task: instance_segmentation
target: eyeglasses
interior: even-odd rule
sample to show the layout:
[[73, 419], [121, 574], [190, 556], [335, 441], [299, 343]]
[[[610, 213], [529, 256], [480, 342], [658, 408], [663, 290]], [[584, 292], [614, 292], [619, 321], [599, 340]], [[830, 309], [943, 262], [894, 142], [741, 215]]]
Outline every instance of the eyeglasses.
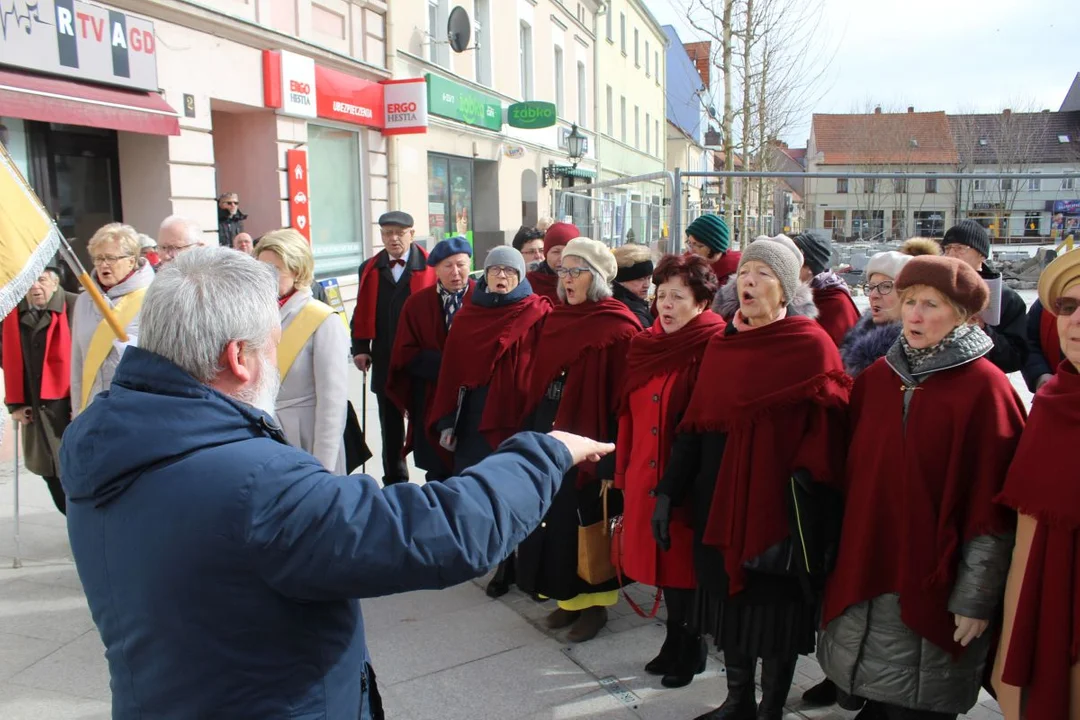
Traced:
[[1068, 297], [1059, 297], [1053, 302], [1054, 310], [1054, 314], [1058, 316], [1070, 317], [1075, 314], [1080, 305], [1080, 300]]
[[956, 243], [951, 243], [942, 247], [942, 250], [944, 255], [952, 257], [963, 254], [968, 246]]
[[513, 268], [504, 266], [492, 266], [487, 269], [487, 273], [495, 277], [506, 277], [517, 276], [518, 274], [517, 270]]
[[875, 291], [884, 296], [891, 294], [893, 292], [895, 285], [894, 281], [882, 281], [875, 284], [868, 284], [864, 286], [867, 295]]
[[381, 230], [381, 236], [384, 238], [404, 238], [408, 233], [412, 232], [413, 228], [393, 230], [384, 229]]
[[226, 200], [221, 202], [221, 204], [226, 205], [232, 205], [234, 206], [239, 204], [237, 200]]
[[92, 262], [95, 266], [102, 265], [106, 265], [110, 266], [114, 265], [121, 260], [131, 258], [132, 255], [101, 255], [90, 258]]
[[190, 243], [182, 246], [167, 246], [163, 245], [159, 246], [159, 254], [168, 257], [172, 257], [199, 244], [200, 243]]
[[562, 267], [556, 270], [556, 274], [561, 278], [565, 278], [568, 276], [573, 279], [577, 279], [583, 273], [587, 273], [592, 272], [586, 268], [575, 267], [571, 268]]
[[705, 249], [708, 247], [701, 243], [694, 240], [687, 240], [686, 244], [688, 249], [695, 251]]

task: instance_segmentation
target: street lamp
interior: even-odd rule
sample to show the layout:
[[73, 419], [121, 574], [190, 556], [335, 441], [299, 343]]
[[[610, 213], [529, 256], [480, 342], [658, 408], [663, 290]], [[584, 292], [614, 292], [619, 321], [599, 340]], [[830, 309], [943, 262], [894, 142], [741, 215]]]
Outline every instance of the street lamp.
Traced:
[[565, 136], [568, 157], [573, 163], [569, 166], [558, 166], [552, 161], [542, 169], [542, 184], [545, 188], [550, 181], [563, 178], [569, 174], [586, 154], [587, 137], [580, 132], [577, 125], [573, 123], [571, 131]]

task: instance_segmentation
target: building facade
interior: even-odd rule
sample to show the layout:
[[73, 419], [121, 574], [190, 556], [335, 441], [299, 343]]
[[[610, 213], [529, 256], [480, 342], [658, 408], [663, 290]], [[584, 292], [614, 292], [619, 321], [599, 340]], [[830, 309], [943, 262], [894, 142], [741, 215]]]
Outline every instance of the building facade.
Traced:
[[[121, 220], [154, 237], [163, 218], [178, 213], [198, 221], [212, 241], [216, 241], [218, 194], [236, 191], [248, 217], [244, 227], [255, 236], [290, 223], [302, 212], [316, 259], [316, 274], [353, 282], [357, 265], [371, 250], [369, 231], [377, 214], [387, 206], [387, 159], [380, 83], [391, 77], [386, 61], [387, 4], [379, 0], [212, 0], [199, 4], [144, 0], [118, 0], [107, 5], [39, 0], [36, 14], [16, 17], [19, 33], [7, 32], [0, 42], [0, 135], [65, 234], [80, 248], [99, 225]], [[305, 149], [309, 184], [302, 208], [290, 207], [286, 169], [286, 150]], [[334, 96], [335, 80], [347, 97], [371, 97], [370, 107]], [[56, 18], [56, 25], [37, 18]]]
[[[663, 27], [668, 39], [665, 68], [665, 104], [667, 149], [665, 162], [668, 171], [706, 171], [712, 168], [712, 151], [703, 146], [705, 130], [709, 128], [707, 105], [709, 96], [708, 75], [708, 61], [699, 65], [691, 56], [690, 49], [683, 43], [674, 26], [667, 25]], [[682, 180], [682, 195], [679, 199], [684, 226], [703, 212], [716, 210], [715, 202], [706, 196], [706, 178], [689, 177]], [[693, 45], [694, 53], [708, 55], [709, 42], [700, 42]]]

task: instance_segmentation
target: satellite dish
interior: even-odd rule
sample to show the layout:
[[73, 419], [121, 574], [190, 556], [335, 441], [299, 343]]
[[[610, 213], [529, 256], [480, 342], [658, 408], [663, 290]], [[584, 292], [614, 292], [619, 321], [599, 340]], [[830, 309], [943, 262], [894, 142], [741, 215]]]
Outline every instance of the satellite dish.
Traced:
[[449, 14], [447, 33], [449, 45], [455, 52], [460, 53], [467, 49], [471, 38], [471, 32], [472, 24], [467, 12], [462, 6], [456, 6]]

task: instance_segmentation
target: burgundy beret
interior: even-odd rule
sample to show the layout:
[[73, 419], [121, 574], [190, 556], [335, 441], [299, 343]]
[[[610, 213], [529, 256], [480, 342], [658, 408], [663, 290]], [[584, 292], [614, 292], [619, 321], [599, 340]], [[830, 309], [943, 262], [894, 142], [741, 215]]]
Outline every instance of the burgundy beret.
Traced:
[[922, 285], [934, 288], [973, 315], [980, 313], [987, 305], [989, 298], [989, 291], [987, 285], [974, 269], [966, 263], [951, 257], [939, 256], [919, 256], [908, 261], [896, 279], [896, 287], [900, 292], [910, 287]]
[[544, 238], [544, 250], [545, 254], [555, 247], [564, 246], [571, 240], [582, 236], [580, 230], [574, 224], [563, 222], [558, 222], [551, 225], [546, 232]]

